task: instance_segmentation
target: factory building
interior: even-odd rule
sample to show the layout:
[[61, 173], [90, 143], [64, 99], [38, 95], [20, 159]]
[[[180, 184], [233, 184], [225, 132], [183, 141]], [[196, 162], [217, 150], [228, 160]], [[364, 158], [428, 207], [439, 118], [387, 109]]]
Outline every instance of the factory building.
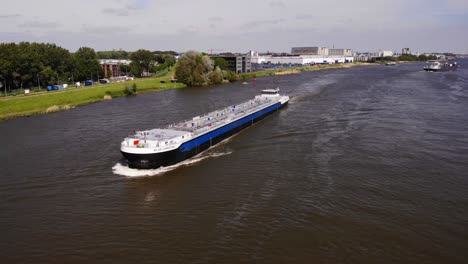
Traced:
[[123, 65], [129, 65], [131, 61], [129, 60], [106, 59], [100, 59], [99, 62], [104, 72], [105, 77], [115, 77], [120, 76], [124, 73], [121, 72], [120, 66]]
[[353, 53], [351, 49], [339, 49], [331, 48], [333, 49], [328, 49], [328, 55], [331, 56], [349, 56], [347, 57], [353, 56]]
[[329, 55], [328, 50], [329, 52], [329, 49], [324, 47], [294, 47], [291, 49], [291, 53], [294, 55], [314, 55], [327, 56]]
[[281, 64], [300, 65], [323, 64], [345, 63], [354, 62], [354, 56], [327, 56], [305, 55], [298, 56], [260, 56], [252, 57], [252, 64]]
[[384, 50], [380, 50], [379, 53], [379, 57], [389, 57], [393, 56], [394, 52], [393, 54], [393, 51]]
[[228, 64], [228, 70], [238, 73], [243, 73], [250, 72], [252, 71], [251, 60], [251, 55], [250, 57], [248, 53], [247, 55], [212, 55], [209, 57], [214, 58], [221, 58], [225, 60]]

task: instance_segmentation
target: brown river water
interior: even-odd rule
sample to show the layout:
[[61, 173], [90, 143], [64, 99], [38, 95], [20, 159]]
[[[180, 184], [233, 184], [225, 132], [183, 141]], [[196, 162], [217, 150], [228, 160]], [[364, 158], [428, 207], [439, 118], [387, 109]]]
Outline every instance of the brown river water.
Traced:
[[[463, 60], [457, 72], [423, 73], [421, 63], [397, 65], [393, 67], [375, 66], [313, 72], [257, 79], [256, 85], [236, 83], [210, 87], [181, 89], [149, 93], [86, 105], [63, 112], [21, 118], [0, 122], [0, 263], [466, 263], [468, 254], [468, 60]], [[262, 89], [278, 87], [292, 98], [289, 105], [225, 142], [194, 158], [174, 167], [147, 171], [132, 170], [122, 164], [119, 146], [123, 138], [137, 129], [158, 128], [252, 98]]]

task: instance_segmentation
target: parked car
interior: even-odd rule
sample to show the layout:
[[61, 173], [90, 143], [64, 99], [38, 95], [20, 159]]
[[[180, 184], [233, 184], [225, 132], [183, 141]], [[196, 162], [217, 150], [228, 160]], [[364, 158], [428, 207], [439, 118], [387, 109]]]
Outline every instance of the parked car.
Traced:
[[62, 90], [64, 89], [63, 85], [49, 85], [48, 87], [47, 85], [47, 90], [50, 91], [58, 90]]

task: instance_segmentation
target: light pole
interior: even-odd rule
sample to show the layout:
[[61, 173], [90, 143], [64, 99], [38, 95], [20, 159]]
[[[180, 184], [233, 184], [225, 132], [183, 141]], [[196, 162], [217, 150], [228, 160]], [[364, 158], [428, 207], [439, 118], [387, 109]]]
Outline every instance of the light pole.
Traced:
[[38, 87], [39, 91], [41, 88], [40, 83], [39, 74], [37, 74]]
[[[3, 79], [4, 80], [5, 94], [5, 98], [7, 95], [7, 91], [6, 82], [2, 75], [0, 75], [0, 79]], [[0, 89], [2, 85], [1, 81], [0, 80]]]

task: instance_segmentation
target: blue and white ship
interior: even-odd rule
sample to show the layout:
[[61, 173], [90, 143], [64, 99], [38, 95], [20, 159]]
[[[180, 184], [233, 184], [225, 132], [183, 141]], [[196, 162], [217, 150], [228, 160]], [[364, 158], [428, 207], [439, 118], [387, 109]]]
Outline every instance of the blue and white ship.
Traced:
[[458, 69], [458, 65], [457, 62], [439, 61], [430, 60], [432, 61], [428, 61], [426, 66], [424, 68], [425, 71], [433, 72], [437, 72], [454, 71]]
[[145, 169], [149, 169], [169, 166], [190, 158], [206, 150], [227, 138], [252, 125], [272, 113], [285, 106], [289, 100], [288, 96], [279, 94], [279, 89], [269, 89], [267, 90], [262, 90], [261, 94], [252, 99], [245, 102], [227, 107], [223, 109], [208, 113], [202, 116], [197, 116], [189, 120], [174, 124], [162, 129], [155, 129], [140, 131], [136, 131], [135, 134], [124, 139], [121, 144], [121, 152], [127, 161], [130, 168]]

